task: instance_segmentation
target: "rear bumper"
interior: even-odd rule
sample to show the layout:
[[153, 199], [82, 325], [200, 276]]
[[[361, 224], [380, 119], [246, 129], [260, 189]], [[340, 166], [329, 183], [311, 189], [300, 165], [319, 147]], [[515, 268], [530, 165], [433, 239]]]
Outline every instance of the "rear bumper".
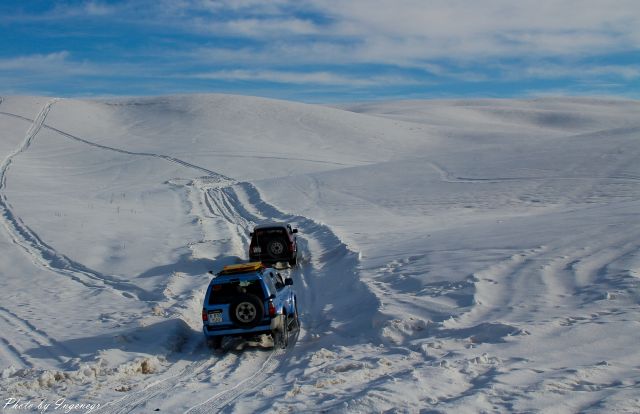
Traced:
[[271, 333], [271, 323], [265, 325], [261, 325], [251, 328], [236, 328], [220, 329], [213, 326], [207, 325], [203, 325], [203, 332], [206, 337], [229, 336], [233, 336], [249, 334]]
[[219, 328], [218, 327], [205, 324], [203, 326], [203, 332], [206, 338], [224, 336], [236, 336], [248, 334], [269, 334], [278, 330], [282, 330], [286, 318], [281, 314], [274, 317], [268, 322], [253, 328], [235, 328], [231, 329]]

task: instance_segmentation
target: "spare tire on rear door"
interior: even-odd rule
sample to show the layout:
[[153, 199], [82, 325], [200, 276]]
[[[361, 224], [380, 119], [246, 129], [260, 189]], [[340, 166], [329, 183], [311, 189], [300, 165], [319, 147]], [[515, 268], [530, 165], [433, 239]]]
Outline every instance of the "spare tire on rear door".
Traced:
[[229, 310], [231, 319], [238, 325], [245, 328], [249, 328], [257, 326], [264, 317], [264, 307], [262, 302], [258, 296], [250, 294], [244, 294], [235, 299], [230, 305]]
[[275, 259], [280, 259], [286, 256], [286, 247], [285, 240], [281, 238], [275, 238], [277, 239], [270, 240], [267, 244], [267, 251], [270, 256]]

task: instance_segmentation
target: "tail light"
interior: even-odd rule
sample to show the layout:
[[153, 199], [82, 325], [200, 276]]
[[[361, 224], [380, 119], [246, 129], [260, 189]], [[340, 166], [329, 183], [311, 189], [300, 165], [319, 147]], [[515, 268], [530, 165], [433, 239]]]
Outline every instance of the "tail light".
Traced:
[[203, 322], [207, 322], [208, 320], [208, 316], [206, 310], [203, 309], [202, 312], [202, 320]]
[[269, 313], [270, 317], [274, 317], [276, 314], [276, 309], [274, 303], [271, 301], [269, 301]]
[[253, 240], [250, 244], [249, 249], [250, 253], [257, 254], [261, 253], [261, 248], [258, 246], [254, 245]]

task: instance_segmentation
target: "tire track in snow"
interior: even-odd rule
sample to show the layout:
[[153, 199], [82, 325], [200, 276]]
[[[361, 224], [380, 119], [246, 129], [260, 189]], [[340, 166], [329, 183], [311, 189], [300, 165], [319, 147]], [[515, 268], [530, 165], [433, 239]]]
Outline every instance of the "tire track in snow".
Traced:
[[[257, 222], [271, 220], [291, 222], [300, 229], [302, 236], [299, 247], [302, 254], [298, 267], [288, 271], [301, 288], [297, 290], [301, 311], [302, 329], [297, 331], [295, 339], [286, 350], [274, 349], [264, 361], [245, 359], [249, 354], [244, 354], [238, 362], [237, 371], [251, 373], [251, 375], [239, 380], [232, 386], [187, 409], [186, 413], [204, 413], [217, 412], [258, 388], [274, 374], [290, 354], [296, 352], [292, 343], [298, 342], [298, 335], [303, 335], [303, 342], [311, 334], [325, 334], [338, 328], [332, 327], [332, 322], [336, 322], [333, 313], [339, 314], [345, 310], [344, 319], [334, 324], [341, 327], [340, 334], [348, 336], [354, 332], [362, 332], [364, 325], [371, 326], [370, 320], [377, 311], [378, 303], [372, 293], [367, 290], [357, 276], [358, 262], [357, 253], [351, 251], [328, 227], [301, 216], [290, 215], [282, 212], [264, 201], [255, 187], [249, 183], [225, 185], [206, 183], [195, 180], [189, 184], [196, 190], [204, 193], [200, 215], [202, 219], [212, 219], [225, 222], [237, 243], [246, 244], [248, 233]], [[337, 304], [332, 312], [326, 303], [319, 303], [315, 297], [320, 288], [337, 293], [351, 288], [354, 293], [368, 293], [372, 296], [363, 295], [361, 301], [355, 305], [360, 312], [369, 305], [371, 312], [362, 320], [357, 312], [351, 312], [347, 303]], [[353, 328], [353, 323], [364, 323], [357, 328]]]
[[[229, 247], [231, 253], [235, 252], [253, 222], [253, 216], [249, 217], [240, 213], [234, 200], [230, 199], [227, 185], [232, 184], [230, 180], [213, 180], [207, 179], [194, 179], [186, 184], [188, 190], [203, 195], [196, 200], [192, 200], [195, 215], [199, 216], [203, 220], [207, 219], [219, 221], [223, 226], [217, 230], [241, 241]], [[230, 373], [239, 373], [239, 378], [229, 377], [228, 380], [234, 380], [235, 384], [225, 389], [189, 408], [186, 412], [201, 413], [216, 412], [267, 380], [270, 374], [278, 368], [285, 357], [286, 350], [274, 349], [264, 359], [261, 352], [244, 352], [236, 359], [234, 367], [226, 370]], [[104, 408], [104, 412], [124, 414], [123, 413], [137, 412], [156, 398], [162, 399], [164, 395], [184, 385], [200, 374], [230, 359], [236, 358], [235, 354], [228, 354], [213, 360], [204, 353], [200, 356], [204, 360], [190, 364], [177, 372], [159, 381], [154, 382], [142, 390], [132, 393], [121, 399], [108, 404]], [[243, 372], [250, 372], [252, 375], [244, 376]], [[111, 410], [106, 407], [118, 407]]]
[[33, 364], [20, 353], [8, 340], [3, 337], [0, 337], [0, 354], [1, 360], [9, 361], [11, 365], [15, 367], [28, 368], [33, 368]]
[[221, 182], [234, 182], [231, 179], [207, 169], [167, 155], [144, 152], [134, 152], [95, 143], [76, 136], [45, 124], [46, 117], [51, 107], [58, 99], [54, 99], [46, 103], [34, 120], [21, 116], [4, 112], [0, 113], [30, 122], [32, 122], [21, 146], [7, 157], [0, 166], [0, 213], [3, 223], [13, 242], [24, 250], [31, 256], [34, 263], [68, 277], [90, 288], [103, 289], [108, 289], [124, 297], [145, 301], [158, 300], [157, 294], [143, 289], [131, 283], [113, 276], [109, 276], [91, 269], [58, 252], [45, 242], [14, 213], [4, 193], [7, 173], [12, 162], [15, 157], [29, 148], [38, 132], [43, 128], [53, 131], [63, 136], [96, 148], [133, 156], [149, 157], [163, 160], [208, 174], [209, 178]]
[[[360, 333], [370, 332], [379, 308], [379, 302], [376, 297], [359, 278], [360, 263], [358, 253], [352, 250], [332, 231], [330, 227], [303, 216], [284, 213], [263, 200], [257, 188], [249, 183], [242, 183], [224, 190], [235, 195], [231, 199], [236, 199], [243, 209], [243, 215], [267, 217], [271, 220], [293, 223], [300, 231], [301, 237], [299, 241], [303, 256], [299, 266], [292, 271], [292, 277], [299, 277], [305, 288], [296, 291], [303, 298], [298, 302], [304, 315], [303, 326], [311, 326], [316, 334], [337, 333], [349, 337], [355, 332]], [[332, 303], [331, 300], [343, 298], [346, 291], [358, 297], [358, 301], [346, 300]], [[316, 293], [323, 291], [323, 301], [317, 301]], [[257, 215], [248, 211], [257, 211]]]
[[[510, 263], [505, 263], [485, 272], [486, 279], [477, 282], [482, 304], [461, 318], [464, 326], [493, 319], [513, 324], [521, 329], [520, 334], [533, 335], [529, 341], [542, 344], [567, 337], [564, 347], [575, 347], [577, 352], [587, 354], [591, 353], [590, 342], [599, 340], [599, 326], [612, 323], [621, 327], [621, 332], [615, 332], [610, 340], [615, 344], [617, 335], [624, 337], [630, 317], [635, 320], [640, 293], [640, 284], [632, 269], [640, 251], [637, 228], [630, 227], [629, 233], [609, 236], [600, 229], [574, 236], [549, 246], [515, 256]], [[561, 401], [573, 392], [580, 391], [591, 393], [602, 392], [615, 394], [622, 393], [617, 382], [597, 378], [596, 372], [602, 373], [602, 378], [614, 378], [620, 374], [620, 367], [606, 361], [616, 356], [600, 350], [590, 362], [568, 368], [562, 365], [550, 367], [540, 360], [534, 374], [527, 382], [506, 391], [495, 393], [506, 382], [501, 375], [495, 377], [482, 388], [474, 391], [498, 407], [513, 408], [509, 403], [517, 395], [536, 399], [548, 397], [550, 391]], [[593, 331], [594, 335], [585, 341], [584, 332]]]
[[206, 174], [207, 174], [209, 179], [216, 178], [222, 182], [226, 181], [231, 182], [235, 182], [230, 178], [205, 168], [188, 162], [171, 156], [149, 152], [138, 152], [121, 149], [96, 143], [90, 141], [76, 136], [51, 126], [45, 125], [44, 127], [70, 139], [83, 143], [96, 148], [133, 156], [157, 158], [191, 169], [197, 170]]
[[[246, 241], [248, 232], [257, 217], [247, 214], [241, 208], [239, 202], [231, 197], [232, 192], [228, 191], [235, 182], [219, 183], [200, 180], [194, 180], [189, 184], [194, 190], [203, 194], [203, 200], [199, 207], [203, 210], [197, 213], [204, 219], [208, 218], [224, 222], [231, 237], [235, 241], [230, 248], [234, 251], [242, 249], [243, 241]], [[206, 413], [217, 412], [245, 394], [256, 388], [267, 380], [271, 374], [279, 367], [288, 351], [292, 348], [295, 340], [290, 342], [288, 350], [278, 349], [273, 349], [268, 355], [264, 361], [248, 358], [249, 354], [244, 353], [237, 361], [238, 365], [233, 371], [252, 372], [251, 375], [238, 379], [235, 385], [223, 390], [187, 409], [184, 413]], [[258, 362], [260, 367], [255, 368]]]
[[[251, 375], [241, 380], [231, 387], [214, 395], [208, 399], [186, 410], [184, 414], [190, 413], [199, 414], [207, 414], [219, 411], [243, 395], [253, 390], [258, 387], [268, 379], [271, 374], [275, 371], [284, 359], [286, 355], [286, 350], [280, 349], [275, 349], [267, 358], [257, 371]], [[242, 389], [243, 386], [251, 381], [250, 387]]]
[[[362, 333], [362, 328], [351, 329], [354, 325], [369, 324], [378, 307], [377, 301], [371, 292], [367, 290], [357, 276], [358, 268], [357, 253], [352, 251], [326, 226], [315, 222], [305, 217], [286, 214], [265, 202], [253, 185], [246, 183], [234, 186], [234, 180], [209, 170], [172, 157], [152, 153], [128, 151], [91, 142], [44, 124], [44, 117], [39, 128], [44, 127], [76, 141], [98, 148], [135, 156], [155, 157], [209, 174], [208, 180], [213, 179], [216, 185], [199, 187], [192, 183], [195, 188], [205, 192], [203, 205], [208, 211], [200, 217], [206, 219], [209, 215], [226, 222], [231, 233], [241, 244], [247, 241], [247, 233], [253, 224], [266, 218], [295, 223], [304, 235], [300, 250], [308, 257], [303, 257], [299, 268], [292, 271], [294, 277], [298, 277], [303, 288], [297, 293], [304, 298], [301, 302], [303, 327], [308, 323], [309, 331], [321, 334], [339, 330], [342, 335], [350, 336], [353, 332]], [[249, 370], [252, 374], [240, 380], [233, 386], [190, 408], [191, 412], [210, 412], [224, 407], [260, 386], [276, 371], [292, 347], [286, 351], [276, 349], [263, 360], [240, 358], [238, 368], [242, 372]], [[166, 380], [153, 384], [139, 392], [118, 401], [126, 403], [118, 412], [129, 412], [184, 382], [212, 365], [205, 362], [189, 365]], [[332, 311], [330, 306], [315, 299], [315, 292], [326, 288], [327, 283], [330, 297], [352, 287], [370, 296], [361, 296], [362, 300], [351, 309], [346, 302], [341, 303]], [[337, 315], [344, 311], [342, 319], [332, 327], [334, 310]], [[363, 312], [364, 307], [371, 312]], [[303, 313], [308, 308], [308, 314]]]
[[19, 147], [7, 156], [0, 165], [0, 190], [3, 190], [6, 185], [6, 174], [12, 162], [14, 157], [27, 150], [31, 144], [36, 135], [40, 130], [51, 107], [57, 100], [54, 99], [47, 102], [35, 117], [25, 135], [25, 138]]
[[[640, 293], [637, 282], [631, 275], [610, 270], [616, 263], [620, 263], [637, 255], [640, 247], [632, 229], [628, 229], [631, 233], [602, 239], [602, 232], [597, 229], [590, 234], [582, 234], [572, 237], [554, 246], [546, 246], [517, 253], [505, 260], [475, 274], [476, 293], [473, 308], [458, 318], [460, 324], [466, 326], [481, 322], [494, 320], [519, 322], [529, 320], [536, 314], [555, 315], [551, 310], [573, 304], [570, 308], [584, 309], [607, 297], [611, 292], [601, 290], [603, 286], [616, 287], [616, 293], [629, 298], [635, 303]], [[550, 322], [548, 315], [535, 320]]]
[[184, 367], [176, 367], [175, 365], [169, 370], [174, 372], [164, 373], [163, 378], [153, 382], [144, 388], [140, 390], [128, 393], [124, 397], [106, 404], [94, 412], [99, 413], [122, 414], [134, 412], [139, 412], [141, 406], [148, 402], [153, 398], [157, 396], [161, 397], [182, 386], [188, 381], [202, 372], [216, 365], [217, 361], [209, 364], [210, 360], [203, 359], [197, 362], [190, 363]]
[[[176, 373], [164, 379], [157, 381], [140, 391], [128, 395], [123, 398], [105, 406], [106, 412], [124, 413], [131, 412], [137, 412], [138, 408], [145, 404], [155, 397], [164, 395], [202, 372], [215, 366], [218, 361], [211, 363], [205, 360], [190, 364], [180, 370]], [[156, 158], [177, 164], [184, 167], [194, 169], [207, 174], [206, 181], [209, 185], [213, 184], [217, 187], [234, 183], [236, 182], [230, 178], [207, 169], [170, 156], [146, 152], [134, 152], [91, 142], [58, 129], [43, 124], [44, 127], [66, 137], [93, 147], [128, 155]], [[212, 215], [216, 210], [228, 224], [232, 225], [239, 216], [233, 214], [232, 209], [224, 196], [217, 198], [212, 198], [205, 194], [205, 202]], [[262, 371], [265, 377], [259, 381], [264, 381], [268, 375], [264, 370], [279, 365], [272, 358], [274, 351], [263, 365], [263, 367], [254, 377]], [[224, 394], [224, 401], [237, 397], [238, 392], [235, 387], [220, 393], [221, 398]], [[119, 407], [114, 411], [110, 411], [106, 408], [115, 405]], [[215, 401], [216, 407], [222, 399]], [[215, 203], [215, 207], [209, 203]]]
[[245, 246], [248, 242], [248, 235], [254, 221], [244, 216], [238, 212], [234, 206], [234, 201], [230, 200], [226, 187], [220, 188], [216, 187], [210, 188], [204, 190], [205, 206], [210, 210], [206, 213], [212, 215], [225, 222], [231, 236], [230, 241], [233, 247], [233, 251], [240, 257], [246, 255]]
[[[378, 308], [378, 301], [358, 278], [358, 254], [352, 251], [325, 225], [317, 223], [306, 217], [283, 213], [262, 199], [259, 192], [252, 184], [244, 182], [221, 188], [203, 188], [211, 202], [205, 205], [214, 208], [212, 215], [234, 221], [239, 236], [244, 238], [254, 224], [265, 219], [288, 222], [300, 229], [299, 249], [303, 255], [299, 260], [298, 266], [288, 271], [299, 287], [297, 291], [302, 328], [296, 332], [296, 344], [300, 334], [302, 342], [310, 341], [313, 335], [339, 334], [346, 341], [355, 334], [361, 334], [370, 328]], [[276, 373], [289, 354], [297, 352], [291, 344], [286, 350], [276, 349], [253, 374], [229, 388], [188, 409], [185, 413], [207, 413], [220, 411], [243, 396], [250, 394]], [[317, 292], [325, 291], [325, 298], [343, 297], [345, 288], [358, 296], [360, 300], [331, 303], [327, 301], [321, 302], [316, 299]], [[238, 369], [249, 370], [244, 364]]]
[[[542, 176], [538, 177], [534, 176], [496, 177], [462, 177], [456, 175], [437, 163], [432, 161], [424, 161], [428, 165], [440, 176], [441, 181], [454, 184], [492, 184], [517, 181], [538, 183], [542, 183], [535, 188], [541, 188], [546, 182], [557, 181], [571, 181], [579, 183], [585, 181], [601, 181], [608, 180], [627, 181], [633, 183], [640, 181], [640, 177], [625, 173], [614, 173], [607, 175], [596, 176], [580, 175], [571, 175], [569, 171], [565, 171], [565, 176]], [[532, 193], [536, 193], [535, 189]]]
[[20, 146], [5, 158], [0, 166], [0, 220], [13, 242], [27, 253], [35, 264], [65, 276], [92, 289], [107, 289], [121, 296], [143, 300], [152, 299], [153, 295], [146, 291], [128, 282], [96, 272], [60, 253], [40, 238], [37, 233], [24, 223], [20, 217], [15, 214], [5, 194], [7, 174], [15, 157], [28, 150], [40, 130], [45, 127], [44, 122], [48, 113], [57, 99], [53, 99], [46, 103], [35, 118], [26, 133], [25, 138]]
[[[21, 340], [30, 342], [32, 346], [29, 348], [42, 350], [51, 358], [61, 363], [67, 362], [67, 359], [76, 355], [70, 349], [59, 343], [54, 339], [50, 338], [47, 334], [36, 327], [28, 321], [0, 305], [0, 319], [4, 321], [11, 327], [13, 332], [6, 332], [7, 338], [2, 339], [9, 344], [13, 333]], [[28, 359], [18, 353], [23, 361], [28, 361]], [[12, 347], [17, 352], [18, 348]], [[30, 367], [34, 365], [29, 362]], [[60, 355], [67, 355], [67, 358]]]
[[[48, 125], [43, 122], [41, 127], [59, 134], [65, 137], [88, 145], [97, 148], [105, 150], [133, 156], [148, 157], [161, 159], [187, 168], [200, 171], [208, 175], [208, 178], [216, 178], [220, 181], [235, 182], [230, 178], [205, 168], [171, 156], [149, 152], [142, 152], [130, 151], [93, 142]], [[29, 122], [33, 122], [35, 121], [23, 116], [1, 111], [0, 114], [23, 120]]]

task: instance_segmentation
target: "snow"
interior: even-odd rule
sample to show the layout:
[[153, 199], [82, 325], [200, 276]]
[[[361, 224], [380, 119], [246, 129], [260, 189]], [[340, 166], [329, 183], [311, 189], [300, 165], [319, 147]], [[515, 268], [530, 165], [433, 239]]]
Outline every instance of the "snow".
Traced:
[[[640, 404], [640, 150], [640, 102], [610, 99], [468, 100], [383, 102], [332, 107], [227, 95], [192, 95], [149, 98], [82, 100], [8, 96], [0, 99], [0, 290], [0, 384], [3, 412], [38, 411], [37, 405], [64, 400], [72, 412], [303, 412], [640, 412]], [[228, 351], [214, 353], [204, 345], [199, 314], [210, 271], [246, 259], [250, 229], [265, 220], [288, 221], [300, 230], [300, 265], [289, 271], [297, 289], [302, 327], [287, 350], [272, 349], [269, 342], [227, 341]]]

